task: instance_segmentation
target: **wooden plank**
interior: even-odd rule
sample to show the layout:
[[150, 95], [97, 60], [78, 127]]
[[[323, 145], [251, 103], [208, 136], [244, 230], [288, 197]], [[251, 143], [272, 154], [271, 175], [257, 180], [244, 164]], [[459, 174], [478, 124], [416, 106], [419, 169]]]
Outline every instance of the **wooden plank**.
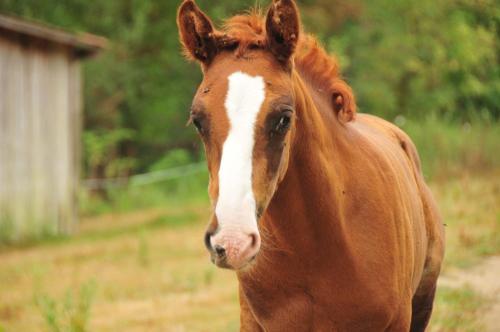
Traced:
[[14, 74], [17, 79], [17, 87], [15, 92], [17, 109], [15, 109], [16, 125], [16, 135], [14, 141], [15, 142], [16, 162], [14, 172], [16, 175], [15, 190], [16, 188], [16, 199], [15, 203], [16, 209], [16, 218], [18, 225], [18, 232], [17, 237], [30, 237], [34, 231], [31, 227], [31, 185], [29, 175], [29, 170], [31, 162], [31, 155], [29, 150], [30, 142], [30, 129], [29, 125], [30, 119], [29, 104], [30, 94], [28, 80], [29, 70], [28, 65], [29, 51], [24, 45], [20, 44], [14, 57], [16, 64]]
[[69, 64], [69, 125], [69, 129], [71, 140], [70, 144], [71, 152], [71, 160], [70, 171], [71, 169], [70, 181], [71, 181], [69, 190], [71, 211], [70, 230], [72, 232], [76, 231], [78, 224], [78, 204], [80, 183], [81, 157], [82, 128], [83, 124], [82, 111], [82, 92], [81, 88], [83, 83], [82, 79], [80, 62], [72, 59]]
[[16, 240], [19, 236], [19, 228], [22, 226], [19, 220], [19, 208], [17, 204], [19, 190], [17, 186], [17, 178], [16, 167], [18, 163], [18, 154], [16, 150], [17, 146], [16, 137], [18, 124], [16, 112], [11, 112], [18, 109], [18, 97], [16, 93], [20, 89], [18, 76], [16, 74], [18, 61], [17, 57], [20, 53], [18, 45], [12, 44], [7, 49], [7, 78], [9, 83], [5, 92], [8, 96], [6, 105], [7, 111], [7, 117], [6, 144], [8, 157], [5, 161], [7, 170], [6, 175], [6, 189], [9, 195], [6, 202], [7, 216], [7, 220], [11, 239]]
[[33, 48], [30, 58], [31, 64], [30, 80], [32, 93], [30, 103], [32, 122], [32, 133], [30, 143], [31, 147], [32, 161], [31, 176], [33, 184], [32, 193], [32, 202], [33, 220], [34, 228], [38, 234], [43, 235], [45, 228], [44, 223], [47, 222], [46, 217], [45, 199], [44, 195], [48, 186], [44, 175], [43, 162], [43, 144], [45, 134], [42, 127], [43, 108], [45, 95], [43, 87], [44, 85], [44, 70], [43, 70], [45, 54]]
[[24, 87], [22, 92], [24, 99], [24, 105], [26, 117], [26, 131], [23, 149], [23, 162], [25, 165], [23, 172], [23, 176], [26, 180], [26, 191], [23, 197], [23, 205], [26, 212], [26, 227], [22, 234], [31, 238], [35, 238], [43, 234], [43, 216], [41, 206], [43, 204], [41, 194], [39, 191], [39, 178], [42, 176], [37, 169], [39, 164], [37, 159], [38, 147], [36, 143], [39, 138], [38, 114], [40, 105], [38, 98], [41, 84], [35, 84], [35, 78], [38, 73], [35, 59], [41, 54], [30, 43], [22, 48], [24, 66]]
[[70, 149], [69, 145], [70, 141], [69, 128], [69, 100], [68, 88], [69, 84], [68, 79], [68, 60], [64, 54], [59, 54], [53, 57], [54, 65], [54, 69], [53, 76], [55, 80], [54, 85], [59, 93], [53, 95], [55, 106], [54, 110], [56, 119], [53, 124], [57, 139], [55, 143], [56, 149], [56, 155], [53, 161], [58, 174], [55, 180], [57, 189], [57, 205], [58, 227], [60, 233], [69, 233], [68, 220], [70, 216], [68, 203], [69, 205], [70, 167]]
[[56, 101], [55, 99], [59, 92], [57, 86], [55, 74], [57, 71], [57, 64], [53, 57], [44, 57], [44, 64], [43, 87], [41, 87], [45, 96], [42, 112], [42, 130], [44, 133], [44, 138], [43, 145], [40, 146], [43, 152], [44, 170], [43, 174], [47, 185], [44, 189], [45, 204], [46, 204], [45, 222], [46, 232], [56, 234], [59, 228], [58, 225], [58, 190], [59, 188], [57, 184], [58, 178], [58, 166], [57, 162], [59, 155], [57, 128], [58, 117]]
[[8, 48], [11, 46], [4, 41], [0, 40], [0, 240], [5, 240], [8, 235], [8, 210], [7, 202], [8, 198], [7, 183], [7, 160], [8, 156], [7, 137], [8, 131], [7, 96], [8, 77], [7, 76], [8, 62], [10, 54]]

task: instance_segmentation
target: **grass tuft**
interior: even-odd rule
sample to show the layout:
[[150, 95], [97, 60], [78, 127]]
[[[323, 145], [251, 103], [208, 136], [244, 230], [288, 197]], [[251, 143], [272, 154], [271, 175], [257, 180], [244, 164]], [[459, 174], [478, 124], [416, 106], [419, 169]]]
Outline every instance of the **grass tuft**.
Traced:
[[92, 301], [96, 290], [96, 283], [92, 281], [82, 285], [78, 292], [68, 290], [63, 299], [55, 299], [44, 293], [35, 294], [35, 302], [43, 317], [49, 332], [84, 332], [88, 331], [88, 325], [90, 317]]
[[462, 288], [458, 288], [438, 287], [436, 299], [434, 306], [432, 331], [437, 331], [470, 332], [480, 331], [484, 329], [480, 322], [480, 315], [482, 310], [488, 306], [489, 300], [473, 291], [471, 287], [467, 286]]

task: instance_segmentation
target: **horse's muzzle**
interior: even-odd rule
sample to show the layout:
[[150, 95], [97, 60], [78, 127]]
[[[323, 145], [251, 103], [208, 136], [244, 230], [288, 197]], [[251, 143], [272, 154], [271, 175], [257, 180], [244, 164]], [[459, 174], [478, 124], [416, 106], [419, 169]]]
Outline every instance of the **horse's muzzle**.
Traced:
[[221, 229], [215, 234], [207, 232], [205, 236], [205, 244], [211, 255], [212, 262], [218, 267], [223, 268], [238, 270], [244, 267], [255, 258], [260, 248], [261, 241], [260, 236], [257, 232], [246, 232], [239, 230], [227, 230]]

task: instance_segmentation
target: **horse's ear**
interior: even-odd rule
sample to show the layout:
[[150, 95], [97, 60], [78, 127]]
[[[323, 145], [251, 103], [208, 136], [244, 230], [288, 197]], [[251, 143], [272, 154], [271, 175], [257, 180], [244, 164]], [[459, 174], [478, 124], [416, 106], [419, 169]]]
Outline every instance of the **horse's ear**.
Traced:
[[184, 49], [185, 54], [189, 57], [197, 60], [206, 65], [208, 65], [213, 59], [217, 52], [217, 46], [215, 34], [212, 22], [197, 6], [193, 0], [185, 0], [179, 8], [177, 16], [177, 24], [179, 29], [180, 39]]
[[346, 123], [352, 121], [356, 118], [356, 103], [355, 98], [351, 89], [344, 81], [337, 81], [332, 88], [332, 104], [338, 118], [342, 123]]
[[293, 0], [274, 0], [267, 14], [266, 21], [266, 32], [268, 45], [271, 51], [280, 62], [287, 63], [293, 54], [295, 50], [298, 41], [300, 29], [300, 18], [298, 8]]

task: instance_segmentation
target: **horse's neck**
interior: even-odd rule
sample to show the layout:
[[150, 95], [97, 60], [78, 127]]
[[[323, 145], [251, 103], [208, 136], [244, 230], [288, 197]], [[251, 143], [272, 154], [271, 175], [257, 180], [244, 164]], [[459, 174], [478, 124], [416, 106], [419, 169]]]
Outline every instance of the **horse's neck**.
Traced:
[[291, 149], [291, 154], [286, 176], [279, 185], [266, 214], [267, 229], [279, 246], [304, 253], [311, 252], [327, 247], [338, 251], [342, 248], [333, 248], [332, 243], [343, 246], [345, 238], [342, 216], [343, 193], [344, 189], [341, 175], [343, 170], [340, 163], [334, 157], [336, 147], [343, 147], [342, 137], [336, 137], [334, 131], [338, 129], [328, 116], [320, 113], [319, 106], [315, 104], [317, 98], [312, 99], [311, 90], [297, 75], [294, 79], [297, 114], [297, 122]]
[[[334, 274], [339, 270], [344, 275], [354, 276], [355, 267], [353, 265], [353, 251], [350, 247], [343, 218], [344, 185], [341, 179], [342, 170], [340, 163], [336, 162], [332, 152], [337, 151], [336, 146], [343, 147], [337, 140], [325, 118], [328, 114], [321, 114], [308, 88], [299, 77], [295, 83], [295, 90], [297, 119], [287, 171], [260, 222], [262, 241], [261, 251], [252, 269], [238, 273], [244, 295], [255, 310], [262, 310], [258, 315], [265, 315], [266, 311], [275, 309], [283, 298], [289, 296], [291, 289], [299, 290], [302, 295], [307, 288], [311, 278], [318, 274], [312, 271], [322, 269]], [[268, 294], [272, 294], [276, 298], [270, 299]]]

